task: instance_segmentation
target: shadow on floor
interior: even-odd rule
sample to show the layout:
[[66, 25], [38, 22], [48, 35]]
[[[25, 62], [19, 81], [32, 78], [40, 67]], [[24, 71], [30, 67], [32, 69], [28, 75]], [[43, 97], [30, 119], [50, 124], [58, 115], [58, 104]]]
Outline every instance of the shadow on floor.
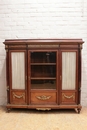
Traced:
[[[33, 114], [78, 114], [76, 110], [74, 109], [57, 109], [47, 110], [43, 110], [29, 109], [24, 109], [20, 108], [22, 109], [18, 108], [13, 108], [8, 112], [11, 113], [24, 113], [28, 114], [26, 113]], [[4, 106], [3, 109], [3, 110], [7, 112], [7, 110]]]

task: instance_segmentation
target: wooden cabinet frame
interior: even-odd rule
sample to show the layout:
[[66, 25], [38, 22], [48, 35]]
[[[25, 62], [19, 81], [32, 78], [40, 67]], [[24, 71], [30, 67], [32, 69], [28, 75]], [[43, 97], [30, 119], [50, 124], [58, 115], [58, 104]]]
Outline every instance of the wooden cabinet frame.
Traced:
[[[23, 93], [25, 95], [25, 103], [24, 104], [27, 104], [27, 59], [26, 59], [27, 57], [26, 56], [28, 55], [26, 54], [26, 50], [9, 50], [9, 76], [11, 77], [9, 78], [9, 91], [10, 91], [10, 100], [9, 101], [12, 104], [13, 103], [13, 96], [14, 98], [18, 96], [20, 98]], [[21, 53], [21, 52], [24, 53], [24, 59], [25, 59], [25, 63], [24, 64], [25, 64], [25, 68], [24, 69], [25, 69], [25, 72], [24, 73], [25, 73], [25, 76], [24, 76], [25, 79], [24, 80], [25, 80], [25, 89], [12, 89], [12, 58], [11, 58], [11, 54], [14, 53], [16, 54], [16, 53]], [[21, 102], [18, 102], [19, 105]], [[18, 94], [16, 94], [16, 91]], [[14, 68], [14, 69], [16, 69]], [[23, 96], [22, 96], [23, 97]], [[22, 104], [23, 104], [23, 103]]]
[[[76, 108], [79, 114], [81, 107], [82, 107], [80, 103], [81, 87], [81, 51], [83, 42], [82, 39], [18, 39], [20, 40], [12, 39], [8, 40], [6, 40], [4, 41], [6, 52], [6, 67], [7, 87], [7, 104], [6, 106], [8, 110], [12, 108], [24, 108], [41, 110], [60, 109], [74, 109]], [[69, 90], [62, 90], [62, 52], [75, 52], [76, 54], [76, 69], [75, 73], [76, 73], [75, 85], [75, 89]], [[12, 89], [12, 61], [11, 56], [14, 51], [15, 55], [16, 53], [20, 53], [22, 52], [24, 53], [25, 77], [25, 89]], [[55, 52], [56, 59], [56, 63], [31, 63], [31, 52], [34, 52], [41, 53], [41, 56], [42, 55], [47, 52]], [[49, 66], [54, 69], [56, 74], [54, 75], [57, 77], [50, 78], [52, 77], [45, 78], [47, 77], [41, 77], [43, 78], [36, 77], [36, 79], [31, 77], [31, 67], [35, 68], [35, 65], [41, 68], [43, 68], [44, 65], [46, 69], [50, 67]], [[40, 81], [43, 85], [43, 81], [46, 82], [50, 83], [50, 82], [54, 83], [54, 80], [51, 79], [55, 79], [56, 84], [56, 89], [50, 89], [46, 88], [42, 89], [31, 89], [31, 79], [34, 84], [36, 82], [38, 86], [38, 84]], [[51, 74], [48, 72], [50, 71], [46, 70], [45, 76], [47, 72], [48, 73]], [[34, 79], [37, 80], [39, 81], [34, 81]], [[20, 57], [18, 60], [19, 60], [20, 63]], [[19, 76], [21, 75], [18, 72]], [[41, 60], [43, 60], [42, 57]], [[39, 74], [38, 70], [37, 71]], [[56, 65], [56, 69], [55, 67]]]

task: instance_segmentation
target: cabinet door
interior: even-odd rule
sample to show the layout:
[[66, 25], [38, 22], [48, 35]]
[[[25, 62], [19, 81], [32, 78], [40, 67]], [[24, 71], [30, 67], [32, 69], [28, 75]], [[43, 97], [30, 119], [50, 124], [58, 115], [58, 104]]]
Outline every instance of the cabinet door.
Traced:
[[26, 65], [26, 51], [10, 51], [10, 99], [11, 103], [20, 104], [25, 104], [26, 102], [26, 69], [25, 71]]
[[36, 90], [41, 89], [54, 89], [55, 91], [56, 87], [56, 65], [57, 65], [56, 61], [56, 57], [57, 53], [56, 55], [57, 52], [47, 51], [41, 52], [42, 51], [38, 52], [31, 52], [31, 61], [30, 59], [31, 63], [30, 62], [31, 67], [30, 65], [31, 71], [31, 78], [30, 76], [31, 80], [31, 89], [38, 89]]
[[46, 50], [30, 50], [28, 53], [28, 77], [29, 75], [28, 81], [30, 88], [29, 86], [30, 92], [30, 104], [57, 104], [57, 95], [58, 89], [57, 91], [58, 87], [57, 89], [58, 83], [58, 73], [56, 73], [58, 68], [57, 69], [58, 63], [57, 64], [58, 60], [58, 50], [48, 50], [44, 49]]
[[62, 76], [61, 81], [61, 103], [66, 104], [76, 104], [77, 100], [77, 96], [78, 80], [78, 51], [76, 50], [72, 51], [68, 50], [67, 51], [63, 50], [62, 52], [61, 50], [61, 68], [62, 66], [61, 73]]

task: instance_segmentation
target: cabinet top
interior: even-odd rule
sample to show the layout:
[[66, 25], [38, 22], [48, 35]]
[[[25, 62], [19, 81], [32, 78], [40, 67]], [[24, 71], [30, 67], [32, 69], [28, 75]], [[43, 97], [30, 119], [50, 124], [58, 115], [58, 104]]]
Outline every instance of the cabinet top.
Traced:
[[44, 43], [49, 44], [47, 43], [52, 44], [82, 44], [85, 42], [81, 39], [7, 39], [2, 43], [10, 45], [11, 44], [44, 44], [42, 43], [46, 44]]

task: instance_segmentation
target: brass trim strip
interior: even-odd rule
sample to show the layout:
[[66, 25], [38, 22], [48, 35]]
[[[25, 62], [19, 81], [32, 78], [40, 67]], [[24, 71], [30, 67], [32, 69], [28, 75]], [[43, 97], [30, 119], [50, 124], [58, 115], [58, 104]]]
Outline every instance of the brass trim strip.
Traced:
[[45, 48], [43, 47], [47, 48], [51, 47], [54, 48], [58, 48], [60, 46], [58, 45], [28, 45], [28, 47], [33, 48]]

